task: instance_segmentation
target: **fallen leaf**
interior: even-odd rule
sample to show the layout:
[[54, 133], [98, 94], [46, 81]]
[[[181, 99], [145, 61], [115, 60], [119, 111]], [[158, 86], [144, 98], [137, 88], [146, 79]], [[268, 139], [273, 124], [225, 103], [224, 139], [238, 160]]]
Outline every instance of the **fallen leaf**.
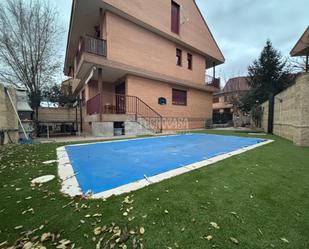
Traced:
[[236, 238], [230, 237], [230, 239], [233, 243], [238, 245], [239, 243], [239, 242]]
[[33, 248], [33, 243], [31, 242], [26, 242], [28, 243], [24, 244], [23, 249], [29, 249]]
[[22, 225], [14, 227], [15, 230], [18, 230], [23, 228], [23, 226]]
[[209, 235], [205, 237], [208, 241], [210, 241], [214, 238], [210, 235]]
[[0, 247], [4, 246], [4, 245], [8, 244], [8, 241], [3, 241], [5, 242], [0, 243]]
[[129, 222], [135, 219], [135, 217], [128, 217], [128, 220]]
[[280, 238], [281, 240], [282, 241], [286, 243], [290, 243], [289, 242], [286, 238]]
[[213, 222], [210, 222], [210, 225], [216, 229], [220, 229], [220, 228], [217, 223]]
[[42, 242], [45, 241], [50, 237], [51, 237], [51, 233], [43, 233], [41, 237], [41, 240]]
[[101, 227], [96, 227], [93, 231], [95, 235], [97, 235], [101, 234], [102, 230], [101, 231]]
[[134, 200], [130, 200], [130, 196], [126, 196], [123, 202], [123, 203], [127, 204], [131, 204], [135, 201]]

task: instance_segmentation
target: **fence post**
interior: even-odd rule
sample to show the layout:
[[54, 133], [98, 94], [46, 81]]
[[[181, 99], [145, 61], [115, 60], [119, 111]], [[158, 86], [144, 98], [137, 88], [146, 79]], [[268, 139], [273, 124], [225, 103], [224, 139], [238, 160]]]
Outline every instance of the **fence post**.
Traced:
[[273, 129], [274, 113], [274, 95], [275, 94], [271, 93], [269, 95], [269, 105], [268, 122], [268, 132], [269, 134], [273, 134]]

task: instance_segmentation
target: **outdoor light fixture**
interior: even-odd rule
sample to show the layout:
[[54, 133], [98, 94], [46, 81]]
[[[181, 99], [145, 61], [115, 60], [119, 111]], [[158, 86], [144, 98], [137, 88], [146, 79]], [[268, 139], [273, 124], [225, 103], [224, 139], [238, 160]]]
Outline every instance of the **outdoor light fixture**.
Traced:
[[158, 100], [158, 104], [161, 105], [166, 105], [167, 103], [167, 102], [166, 98], [162, 97], [161, 96]]

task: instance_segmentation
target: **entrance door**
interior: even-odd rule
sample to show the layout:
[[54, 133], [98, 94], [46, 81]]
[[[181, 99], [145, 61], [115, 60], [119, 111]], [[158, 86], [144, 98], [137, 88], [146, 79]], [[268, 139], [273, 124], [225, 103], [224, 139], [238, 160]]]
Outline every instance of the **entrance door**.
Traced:
[[126, 112], [126, 108], [125, 91], [125, 82], [122, 83], [116, 86], [115, 90], [116, 96], [116, 113], [119, 114], [125, 114]]

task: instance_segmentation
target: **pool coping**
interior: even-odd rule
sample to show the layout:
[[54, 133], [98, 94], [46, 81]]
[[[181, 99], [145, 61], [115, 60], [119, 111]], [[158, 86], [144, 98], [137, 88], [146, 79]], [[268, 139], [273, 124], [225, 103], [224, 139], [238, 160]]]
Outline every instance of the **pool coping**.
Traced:
[[[190, 164], [150, 177], [145, 176], [145, 179], [143, 179], [130, 183], [108, 190], [98, 193], [87, 196], [87, 197], [95, 199], [105, 199], [115, 195], [115, 196], [131, 192], [162, 181], [197, 169], [208, 166], [210, 165], [228, 158], [248, 151], [265, 145], [273, 142], [275, 140], [265, 139], [265, 141], [256, 144], [241, 148], [237, 150], [227, 153], [218, 155], [209, 159]], [[71, 197], [80, 196], [84, 195], [80, 187], [73, 168], [66, 150], [64, 145], [61, 147], [57, 148], [58, 166], [58, 174], [61, 180], [61, 192]], [[70, 145], [68, 146], [77, 146], [93, 144], [104, 143], [109, 143], [120, 142], [144, 139], [158, 138], [160, 137], [147, 137], [145, 138], [127, 139], [106, 141], [93, 143], [89, 143]], [[177, 135], [170, 135], [173, 136], [179, 136]], [[159, 136], [162, 137], [168, 137], [166, 136]]]

